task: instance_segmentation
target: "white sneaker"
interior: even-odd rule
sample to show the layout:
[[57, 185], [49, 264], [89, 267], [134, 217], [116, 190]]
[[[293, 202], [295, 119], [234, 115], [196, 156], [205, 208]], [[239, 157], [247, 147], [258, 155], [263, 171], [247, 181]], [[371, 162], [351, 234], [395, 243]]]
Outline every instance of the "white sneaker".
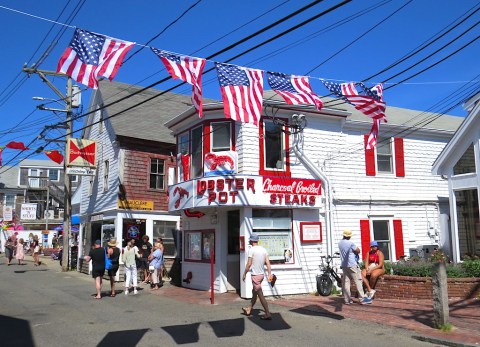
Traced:
[[129, 291], [128, 293], [128, 290], [125, 290], [125, 295], [128, 295]]
[[133, 293], [134, 295], [138, 294], [138, 291], [135, 289]]
[[373, 299], [376, 292], [377, 291], [373, 289], [368, 293], [368, 297], [371, 299]]

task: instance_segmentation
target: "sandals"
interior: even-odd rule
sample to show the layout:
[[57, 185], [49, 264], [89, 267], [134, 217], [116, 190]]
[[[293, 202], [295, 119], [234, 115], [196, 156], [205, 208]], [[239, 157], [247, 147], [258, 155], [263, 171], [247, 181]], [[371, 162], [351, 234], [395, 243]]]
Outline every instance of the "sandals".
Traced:
[[247, 316], [250, 316], [251, 314], [251, 310], [248, 310], [248, 307], [243, 307], [242, 309], [243, 313]]
[[110, 297], [115, 297], [116, 295], [116, 293], [112, 293], [111, 292]]
[[261, 316], [260, 319], [263, 320], [272, 320], [272, 317], [270, 316]]

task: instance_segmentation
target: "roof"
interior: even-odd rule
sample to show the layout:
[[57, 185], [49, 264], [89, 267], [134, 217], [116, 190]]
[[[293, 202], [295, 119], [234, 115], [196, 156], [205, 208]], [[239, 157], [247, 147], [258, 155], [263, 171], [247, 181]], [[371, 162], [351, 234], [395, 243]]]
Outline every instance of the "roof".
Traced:
[[[175, 144], [175, 139], [172, 135], [170, 130], [165, 127], [164, 123], [192, 106], [191, 96], [169, 92], [162, 95], [163, 91], [150, 88], [117, 103], [107, 107], [108, 116], [113, 128], [115, 135], [168, 143]], [[99, 91], [104, 104], [107, 105], [117, 100], [121, 99], [144, 88], [118, 82], [111, 82], [107, 80], [102, 80], [99, 85]], [[132, 109], [119, 114], [117, 117], [116, 114], [132, 106], [142, 103], [142, 104]], [[204, 99], [204, 102], [211, 102], [211, 99]]]
[[432, 172], [435, 174], [445, 174], [448, 170], [448, 169], [454, 165], [472, 143], [480, 139], [480, 93], [478, 93], [465, 102], [465, 107], [469, 112], [468, 116], [464, 120], [464, 121], [436, 159], [432, 167]]
[[0, 180], [0, 188], [18, 188], [18, 173], [19, 169], [18, 166], [3, 166], [1, 167]]
[[58, 164], [50, 160], [32, 159], [26, 159], [21, 161], [20, 161], [18, 165], [20, 167], [30, 167], [49, 168], [63, 168], [63, 164]]

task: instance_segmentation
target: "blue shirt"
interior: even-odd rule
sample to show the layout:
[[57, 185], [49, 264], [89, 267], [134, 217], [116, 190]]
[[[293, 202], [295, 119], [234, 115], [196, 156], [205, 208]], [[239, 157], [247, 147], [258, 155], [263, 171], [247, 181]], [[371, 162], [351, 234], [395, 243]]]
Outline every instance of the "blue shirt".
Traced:
[[151, 254], [153, 258], [150, 262], [150, 265], [154, 267], [156, 269], [160, 269], [163, 264], [163, 254], [160, 249], [157, 249]]
[[339, 249], [341, 261], [341, 267], [356, 267], [358, 264], [355, 258], [354, 250], [358, 249], [357, 248], [357, 246], [351, 241], [346, 239], [342, 239], [339, 243]]

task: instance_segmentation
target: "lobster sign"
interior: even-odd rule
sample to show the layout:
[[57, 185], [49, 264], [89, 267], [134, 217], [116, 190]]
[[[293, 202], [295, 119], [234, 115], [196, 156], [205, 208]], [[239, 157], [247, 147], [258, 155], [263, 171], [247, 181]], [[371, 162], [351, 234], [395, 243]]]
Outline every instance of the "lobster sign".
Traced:
[[205, 154], [204, 159], [204, 176], [230, 175], [235, 174], [237, 163], [238, 161], [237, 157], [237, 153], [233, 151], [224, 151], [220, 152], [210, 152]]

